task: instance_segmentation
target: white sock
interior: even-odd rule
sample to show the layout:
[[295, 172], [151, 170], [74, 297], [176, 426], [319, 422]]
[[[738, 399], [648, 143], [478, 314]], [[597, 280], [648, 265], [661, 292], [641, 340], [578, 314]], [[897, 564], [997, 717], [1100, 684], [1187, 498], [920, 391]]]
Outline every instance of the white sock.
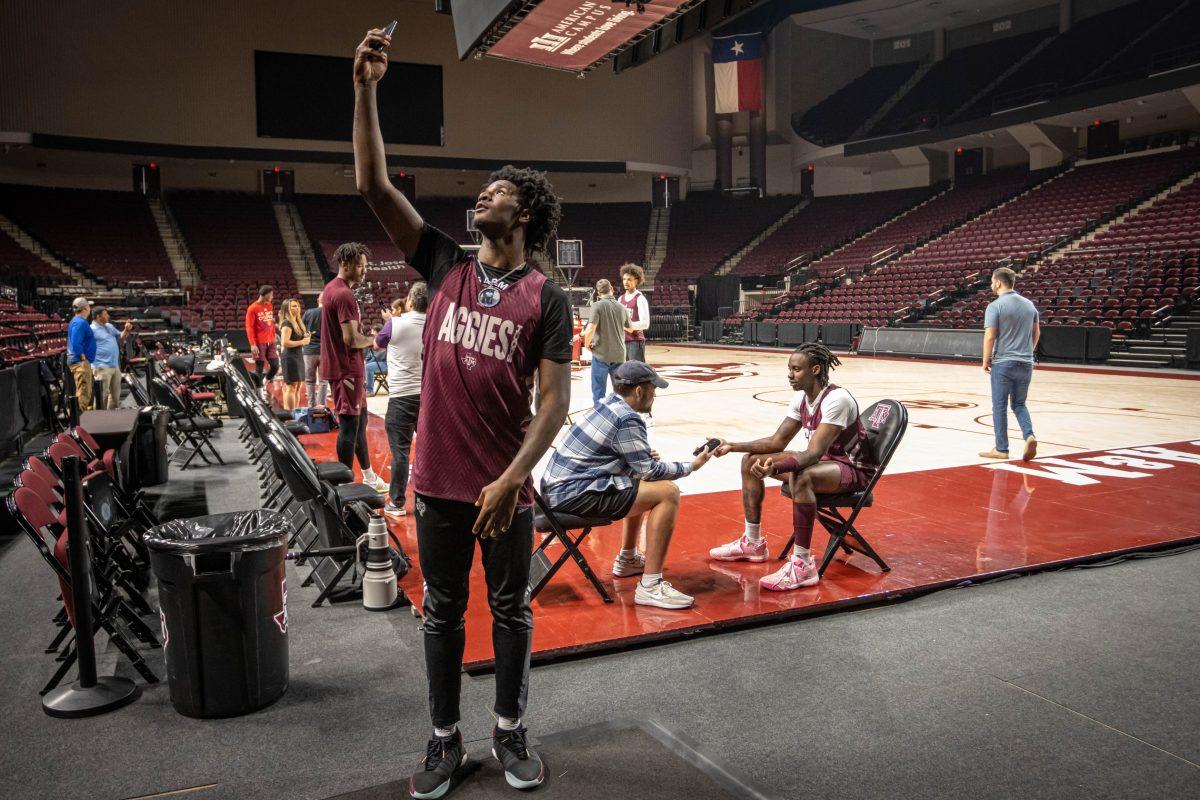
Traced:
[[444, 728], [434, 727], [434, 736], [441, 738], [446, 738], [454, 735], [457, 730], [457, 723], [453, 723], [449, 728]]
[[648, 589], [652, 588], [662, 581], [662, 573], [644, 573], [640, 581], [642, 586]]
[[757, 542], [761, 540], [761, 523], [752, 523], [746, 522], [744, 534], [745, 538], [752, 542]]
[[520, 724], [520, 718], [515, 719], [499, 716], [498, 718], [497, 727], [503, 731], [511, 731], [516, 729]]
[[363, 471], [363, 482], [366, 483], [371, 484], [376, 483], [377, 477], [372, 468], [368, 468]]
[[636, 553], [636, 546], [635, 548], [625, 549], [624, 548], [620, 550], [618, 557], [624, 559], [631, 559], [635, 557]]
[[812, 560], [811, 550], [808, 548], [804, 548], [798, 545], [793, 545], [793, 549], [792, 554], [793, 558], [800, 558], [807, 562]]

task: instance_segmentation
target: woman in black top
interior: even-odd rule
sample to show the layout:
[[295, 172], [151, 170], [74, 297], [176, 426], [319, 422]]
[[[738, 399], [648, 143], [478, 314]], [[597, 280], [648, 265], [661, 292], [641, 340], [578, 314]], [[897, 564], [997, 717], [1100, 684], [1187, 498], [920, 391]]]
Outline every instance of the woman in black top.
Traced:
[[287, 299], [280, 309], [280, 332], [282, 357], [281, 362], [284, 377], [283, 408], [290, 411], [296, 408], [300, 389], [303, 384], [305, 375], [302, 347], [309, 344], [310, 338], [301, 316], [301, 305], [299, 300]]

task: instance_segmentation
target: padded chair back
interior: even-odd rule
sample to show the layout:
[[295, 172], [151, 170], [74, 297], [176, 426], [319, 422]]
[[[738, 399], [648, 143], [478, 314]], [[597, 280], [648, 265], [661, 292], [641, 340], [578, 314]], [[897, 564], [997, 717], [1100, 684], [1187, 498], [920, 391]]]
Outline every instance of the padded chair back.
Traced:
[[47, 463], [43, 458], [36, 456], [29, 457], [24, 465], [26, 470], [32, 472], [53, 488], [55, 492], [60, 498], [65, 496], [63, 492], [60, 477]]
[[315, 478], [315, 469], [310, 473], [297, 464], [277, 432], [267, 432], [264, 438], [275, 466], [294, 498], [298, 501], [323, 500], [320, 484]]
[[14, 482], [15, 488], [27, 488], [33, 490], [55, 516], [62, 508], [63, 502], [52, 485], [32, 470], [26, 469], [20, 473]]
[[187, 415], [188, 410], [185, 404], [172, 388], [167, 385], [161, 378], [155, 377], [151, 383], [151, 388], [155, 402], [169, 409], [174, 413]]
[[78, 456], [77, 452], [66, 444], [60, 442], [56, 442], [47, 449], [47, 454], [53, 464], [61, 474], [64, 459], [69, 456]]
[[124, 373], [123, 377], [133, 396], [136, 403], [140, 406], [148, 406], [153, 404], [151, 397], [147, 394], [143, 380], [132, 373]]
[[902, 439], [907, 427], [908, 417], [906, 406], [896, 400], [886, 399], [877, 402], [868, 407], [860, 416], [865, 429], [867, 438], [877, 463], [876, 479], [884, 472]]
[[22, 487], [15, 490], [7, 500], [9, 511], [27, 536], [35, 545], [43, 559], [54, 571], [58, 580], [60, 594], [71, 625], [74, 625], [73, 597], [68, 566], [65, 528], [58, 523], [48, 507], [31, 488]]

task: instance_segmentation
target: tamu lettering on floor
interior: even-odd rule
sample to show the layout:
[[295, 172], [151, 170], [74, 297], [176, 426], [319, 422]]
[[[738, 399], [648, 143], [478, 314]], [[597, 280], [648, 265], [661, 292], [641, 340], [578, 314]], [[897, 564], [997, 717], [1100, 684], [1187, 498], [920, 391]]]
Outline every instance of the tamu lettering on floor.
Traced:
[[1102, 478], [1136, 479], [1152, 477], [1154, 472], [1174, 468], [1177, 464], [1200, 465], [1200, 454], [1173, 449], [1188, 445], [1200, 448], [1200, 441], [1172, 443], [1169, 448], [1162, 446], [1145, 446], [1110, 450], [1098, 455], [1080, 457], [1075, 461], [1057, 457], [1039, 459], [1033, 462], [1007, 463], [983, 465], [987, 469], [1008, 471], [1030, 476], [1049, 479], [1076, 486], [1082, 486], [1100, 483]]

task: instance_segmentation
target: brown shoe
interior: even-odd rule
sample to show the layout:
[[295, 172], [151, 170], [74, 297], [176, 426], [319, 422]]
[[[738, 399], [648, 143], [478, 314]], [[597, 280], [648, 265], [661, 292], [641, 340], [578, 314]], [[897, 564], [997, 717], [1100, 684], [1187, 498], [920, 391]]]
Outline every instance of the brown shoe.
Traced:
[[1004, 460], [1009, 458], [1008, 453], [998, 451], [994, 449], [979, 453], [979, 457], [983, 458], [998, 459]]
[[1037, 439], [1032, 435], [1025, 440], [1025, 446], [1022, 459], [1024, 461], [1031, 461], [1037, 456]]

